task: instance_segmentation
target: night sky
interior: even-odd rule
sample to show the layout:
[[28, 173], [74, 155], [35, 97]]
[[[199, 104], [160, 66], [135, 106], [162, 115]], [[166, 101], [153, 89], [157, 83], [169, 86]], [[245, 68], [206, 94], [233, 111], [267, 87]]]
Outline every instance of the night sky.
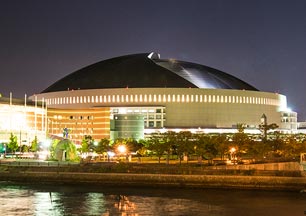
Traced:
[[8, 96], [9, 92], [13, 92], [13, 97], [23, 98], [25, 93], [29, 96], [40, 92], [56, 81], [73, 72], [92, 63], [113, 57], [129, 54], [155, 51], [161, 54], [161, 58], [171, 58], [203, 64], [223, 71], [235, 76], [249, 83], [262, 91], [275, 92], [286, 95], [289, 107], [298, 112], [300, 121], [306, 120], [306, 71], [306, 0], [206, 0], [93, 0], [0, 0], [0, 91], [3, 96]]

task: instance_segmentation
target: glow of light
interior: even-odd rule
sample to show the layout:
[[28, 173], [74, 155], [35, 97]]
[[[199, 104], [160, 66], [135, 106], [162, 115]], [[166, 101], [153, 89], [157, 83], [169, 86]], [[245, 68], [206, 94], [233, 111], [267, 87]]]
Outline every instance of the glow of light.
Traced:
[[236, 148], [234, 147], [233, 146], [230, 150], [231, 154], [232, 153], [236, 152]]
[[124, 154], [126, 151], [126, 146], [124, 145], [119, 145], [118, 148], [119, 153]]
[[292, 110], [292, 109], [288, 107], [287, 106], [286, 112], [290, 112], [291, 114]]
[[46, 139], [43, 143], [44, 147], [48, 147], [46, 148], [50, 147], [51, 143], [51, 140], [50, 139]]
[[112, 157], [116, 154], [114, 152], [108, 151], [107, 153], [109, 157]]

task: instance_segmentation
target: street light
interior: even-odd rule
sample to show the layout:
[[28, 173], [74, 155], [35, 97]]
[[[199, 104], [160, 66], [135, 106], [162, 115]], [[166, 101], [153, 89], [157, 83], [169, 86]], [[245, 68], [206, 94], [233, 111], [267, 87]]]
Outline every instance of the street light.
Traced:
[[235, 165], [235, 155], [236, 149], [237, 148], [233, 147], [230, 149], [230, 153], [231, 159]]
[[124, 145], [119, 145], [118, 148], [119, 153], [121, 154], [125, 154], [126, 152], [126, 146]]

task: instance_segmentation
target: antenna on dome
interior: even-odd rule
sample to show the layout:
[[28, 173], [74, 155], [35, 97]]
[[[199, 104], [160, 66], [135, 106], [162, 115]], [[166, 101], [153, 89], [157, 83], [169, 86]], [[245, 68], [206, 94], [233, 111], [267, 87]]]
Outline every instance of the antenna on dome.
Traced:
[[148, 55], [148, 59], [149, 58], [154, 60], [155, 59], [160, 59], [160, 54], [159, 53], [152, 52]]

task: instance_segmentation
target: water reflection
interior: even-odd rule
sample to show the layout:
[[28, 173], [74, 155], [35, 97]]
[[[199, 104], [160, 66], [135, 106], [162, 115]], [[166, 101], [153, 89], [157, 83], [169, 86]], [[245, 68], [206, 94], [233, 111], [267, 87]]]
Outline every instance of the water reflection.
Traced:
[[173, 216], [182, 215], [230, 215], [251, 215], [303, 215], [306, 210], [306, 194], [298, 193], [273, 192], [253, 191], [211, 190], [152, 189], [118, 188], [111, 188], [88, 186], [67, 186], [25, 185], [21, 186], [2, 182], [0, 185], [0, 215], [39, 215], [37, 216], [50, 215], [54, 216], [61, 215], [90, 215], [109, 216], [118, 215], [122, 216], [165, 215]]

